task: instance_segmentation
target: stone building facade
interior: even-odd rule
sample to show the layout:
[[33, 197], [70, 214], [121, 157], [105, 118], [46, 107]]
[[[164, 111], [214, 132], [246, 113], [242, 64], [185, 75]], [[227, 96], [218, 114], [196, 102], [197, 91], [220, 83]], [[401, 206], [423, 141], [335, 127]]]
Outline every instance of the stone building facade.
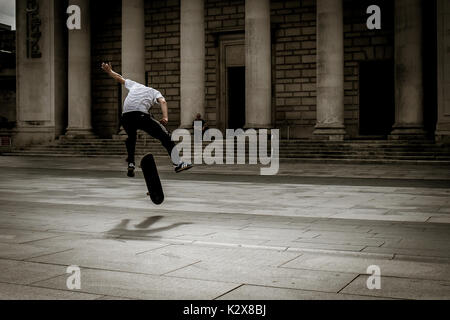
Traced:
[[[111, 61], [115, 70], [127, 77], [149, 85], [161, 91], [168, 101], [170, 122], [169, 129], [190, 128], [196, 112], [202, 113], [210, 126], [224, 130], [228, 128], [280, 128], [282, 138], [339, 140], [348, 139], [448, 139], [450, 135], [450, 1], [395, 0], [125, 0], [68, 0], [17, 0], [18, 87], [17, 119], [14, 140], [17, 145], [55, 140], [60, 136], [95, 136], [110, 138], [120, 132], [120, 105], [126, 92], [100, 71], [101, 61]], [[42, 55], [39, 59], [27, 56], [27, 5], [39, 3], [38, 16], [42, 23], [38, 41]], [[67, 5], [79, 5], [82, 15], [82, 30], [69, 30], [65, 27]], [[369, 30], [366, 24], [368, 18], [367, 7], [375, 4], [381, 8], [381, 29]], [[158, 117], [160, 112], [156, 107], [153, 114]]]

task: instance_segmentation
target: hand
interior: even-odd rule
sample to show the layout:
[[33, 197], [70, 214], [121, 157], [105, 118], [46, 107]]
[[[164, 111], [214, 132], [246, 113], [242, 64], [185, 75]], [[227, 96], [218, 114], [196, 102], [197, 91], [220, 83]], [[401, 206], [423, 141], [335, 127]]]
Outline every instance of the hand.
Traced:
[[168, 124], [168, 118], [164, 117], [166, 118], [162, 118], [160, 121], [161, 124], [165, 126]]
[[110, 73], [112, 72], [112, 67], [110, 62], [108, 63], [102, 63], [102, 66], [101, 67], [105, 72]]

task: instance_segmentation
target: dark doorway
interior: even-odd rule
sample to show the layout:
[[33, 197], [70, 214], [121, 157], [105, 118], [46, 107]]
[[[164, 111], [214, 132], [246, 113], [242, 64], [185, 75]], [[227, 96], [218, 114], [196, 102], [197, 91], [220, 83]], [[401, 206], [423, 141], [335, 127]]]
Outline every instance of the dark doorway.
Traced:
[[360, 63], [360, 120], [359, 125], [360, 131], [360, 135], [381, 136], [387, 136], [392, 130], [395, 120], [395, 90], [394, 67], [393, 61], [368, 61]]
[[228, 88], [227, 92], [228, 102], [228, 129], [239, 129], [244, 127], [246, 119], [245, 118], [245, 67], [227, 67], [228, 79]]

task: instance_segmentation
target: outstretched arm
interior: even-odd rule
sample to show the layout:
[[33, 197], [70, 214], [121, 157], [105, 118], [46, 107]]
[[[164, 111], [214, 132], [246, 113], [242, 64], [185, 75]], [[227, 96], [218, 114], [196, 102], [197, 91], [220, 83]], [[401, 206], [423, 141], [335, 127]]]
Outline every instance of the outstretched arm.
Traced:
[[112, 68], [111, 63], [102, 63], [102, 69], [111, 77], [123, 85], [125, 84], [125, 79], [119, 74], [113, 71]]
[[163, 98], [159, 98], [158, 101], [161, 107], [162, 115], [163, 116], [161, 120], [160, 119], [161, 124], [166, 125], [168, 124], [168, 108], [166, 100]]

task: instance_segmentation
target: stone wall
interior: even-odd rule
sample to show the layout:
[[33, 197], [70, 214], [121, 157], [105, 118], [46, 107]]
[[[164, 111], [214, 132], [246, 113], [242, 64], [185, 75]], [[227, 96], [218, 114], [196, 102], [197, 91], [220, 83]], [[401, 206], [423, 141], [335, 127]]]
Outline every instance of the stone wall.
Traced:
[[289, 137], [303, 138], [310, 137], [316, 123], [316, 13], [315, 1], [311, 0], [296, 1], [272, 0], [271, 5], [271, 20], [273, 32], [272, 38], [273, 48], [273, 94], [275, 102], [275, 126], [281, 130], [282, 137], [287, 137], [289, 126]]
[[[169, 129], [172, 130], [178, 128], [180, 124], [180, 4], [179, 0], [145, 1], [146, 31], [146, 68], [148, 85], [160, 91], [164, 96], [168, 102], [169, 114]], [[156, 105], [151, 113], [158, 119], [161, 117], [161, 109]]]
[[[272, 0], [272, 19], [274, 50], [274, 73], [275, 125], [281, 129], [283, 138], [287, 136], [288, 126], [290, 138], [310, 138], [316, 122], [316, 5], [314, 0], [296, 1]], [[347, 133], [352, 137], [357, 137], [359, 133], [359, 66], [362, 61], [375, 60], [386, 60], [393, 59], [393, 4], [389, 1], [344, 0], [344, 11], [345, 77], [345, 122]], [[382, 10], [382, 30], [368, 30], [366, 26], [367, 17], [366, 10], [370, 4], [378, 4]]]
[[120, 87], [116, 82], [108, 77], [100, 68], [102, 62], [105, 61], [111, 62], [115, 71], [121, 73], [121, 0], [97, 0], [91, 3], [92, 29], [92, 88], [92, 123], [95, 134], [101, 137], [110, 137], [118, 132], [119, 117], [121, 108], [120, 101], [121, 92]]
[[[289, 128], [289, 138], [310, 138], [316, 122], [316, 0], [271, 0], [271, 7], [273, 79], [273, 121], [285, 139]], [[393, 59], [393, 3], [388, 0], [344, 0], [345, 84], [345, 124], [350, 137], [359, 136], [359, 68], [361, 61]], [[155, 0], [145, 2], [146, 32], [146, 70], [148, 77], [148, 85], [160, 90], [168, 101], [170, 122], [169, 129], [173, 130], [180, 125], [180, 0]], [[93, 23], [93, 125], [97, 134], [104, 136], [116, 133], [120, 93], [117, 86], [96, 67], [103, 60], [111, 60], [116, 70], [120, 72], [121, 48], [121, 1], [117, 0], [109, 1], [101, 0], [101, 5], [96, 5], [92, 8], [95, 19]], [[216, 126], [220, 100], [219, 57], [218, 35], [230, 33], [243, 33], [245, 22], [245, 0], [205, 0], [206, 68], [206, 108], [204, 116], [212, 128]], [[382, 7], [382, 30], [371, 31], [366, 28], [366, 8], [373, 3]], [[152, 114], [160, 118], [160, 109], [156, 106]]]

